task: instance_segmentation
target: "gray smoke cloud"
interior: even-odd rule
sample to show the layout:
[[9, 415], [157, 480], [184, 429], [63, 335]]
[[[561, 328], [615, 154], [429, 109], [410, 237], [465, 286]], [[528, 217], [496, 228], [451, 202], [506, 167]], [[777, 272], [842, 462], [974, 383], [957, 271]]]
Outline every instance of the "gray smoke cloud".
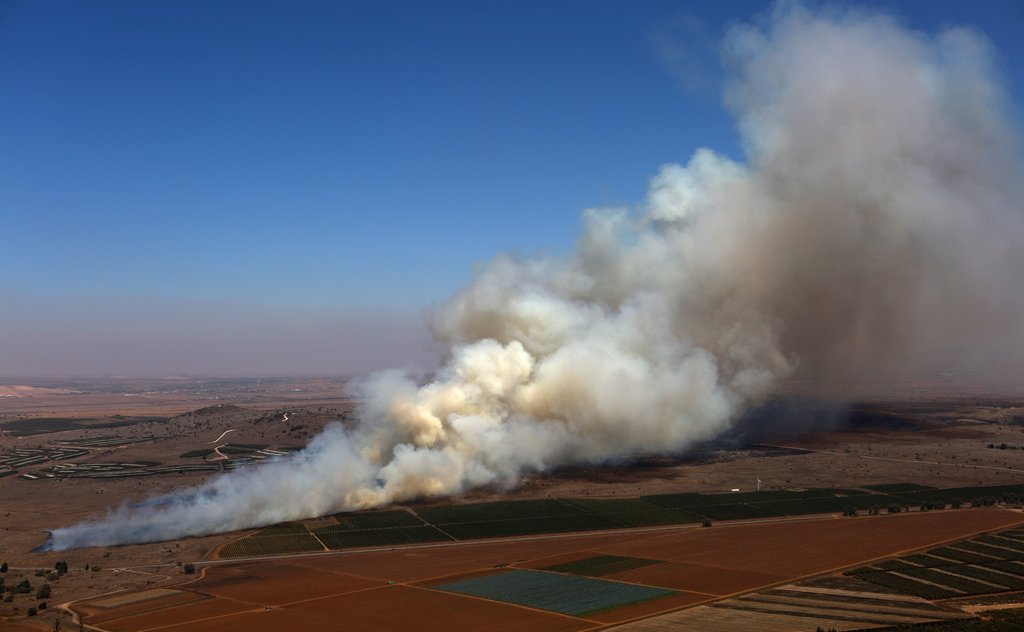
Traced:
[[736, 117], [747, 156], [743, 165], [703, 148], [684, 165], [664, 165], [653, 179], [643, 207], [587, 210], [578, 247], [567, 259], [496, 258], [433, 316], [433, 332], [449, 348], [448, 359], [432, 383], [421, 386], [402, 373], [379, 373], [360, 384], [359, 426], [349, 431], [331, 425], [295, 458], [220, 476], [201, 486], [113, 511], [104, 519], [55, 530], [47, 546], [54, 549], [160, 540], [227, 531], [419, 498], [454, 494], [479, 486], [513, 487], [523, 475], [567, 464], [598, 463], [635, 454], [677, 452], [723, 433], [738, 416], [771, 394], [781, 382], [797, 380], [812, 392], [844, 394], [852, 384], [899, 375], [925, 375], [985, 362], [1019, 366], [1022, 287], [1020, 154], [1006, 96], [986, 38], [970, 29], [951, 29], [932, 36], [910, 31], [884, 15], [847, 10], [812, 11], [787, 3], [760, 22], [731, 29], [723, 46], [730, 75], [725, 99]]

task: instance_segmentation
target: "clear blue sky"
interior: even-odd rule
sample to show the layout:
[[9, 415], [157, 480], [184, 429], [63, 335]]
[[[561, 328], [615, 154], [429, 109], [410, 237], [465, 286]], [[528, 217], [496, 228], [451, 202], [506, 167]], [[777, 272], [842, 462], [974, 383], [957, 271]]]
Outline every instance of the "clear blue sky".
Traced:
[[[336, 372], [377, 368], [372, 344], [359, 361], [331, 363], [329, 354], [304, 366], [301, 353], [284, 365], [226, 358], [151, 365], [113, 353], [110, 362], [83, 363], [81, 356], [117, 343], [119, 322], [141, 339], [158, 329], [186, 346], [231, 332], [236, 315], [289, 306], [239, 337], [267, 338], [301, 326], [322, 333], [343, 322], [338, 337], [358, 335], [352, 320], [382, 314], [410, 321], [468, 281], [473, 264], [501, 252], [562, 254], [575, 240], [581, 208], [636, 203], [660, 164], [685, 161], [702, 145], [742, 159], [729, 117], [721, 105], [715, 47], [728, 24], [749, 19], [770, 5], [765, 2], [210, 2], [0, 1], [0, 301], [0, 375], [100, 372]], [[972, 24], [992, 38], [1018, 104], [1024, 78], [1024, 4], [1017, 2], [922, 2], [868, 2], [898, 15], [911, 27], [929, 32], [946, 25]], [[687, 53], [687, 64], [665, 62], [665, 41]], [[69, 339], [65, 357], [42, 343], [55, 337]], [[400, 350], [379, 353], [382, 362], [404, 361]], [[190, 316], [166, 316], [185, 305]]]

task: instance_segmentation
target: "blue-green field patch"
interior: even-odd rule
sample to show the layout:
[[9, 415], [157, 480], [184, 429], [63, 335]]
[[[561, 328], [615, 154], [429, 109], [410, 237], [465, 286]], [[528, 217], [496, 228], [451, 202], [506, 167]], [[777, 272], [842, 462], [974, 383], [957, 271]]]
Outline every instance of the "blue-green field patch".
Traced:
[[505, 572], [433, 586], [435, 589], [537, 608], [572, 615], [581, 615], [610, 609], [677, 593], [676, 591], [585, 577], [530, 570], [512, 570]]

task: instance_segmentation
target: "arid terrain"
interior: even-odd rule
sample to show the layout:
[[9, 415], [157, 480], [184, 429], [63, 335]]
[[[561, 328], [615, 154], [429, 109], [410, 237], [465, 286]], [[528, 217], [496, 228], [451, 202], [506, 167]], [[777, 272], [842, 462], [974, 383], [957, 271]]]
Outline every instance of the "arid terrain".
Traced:
[[[349, 550], [298, 555], [259, 561], [219, 559], [218, 551], [252, 531], [158, 543], [41, 553], [31, 551], [46, 540], [46, 530], [100, 517], [117, 505], [200, 482], [227, 469], [250, 467], [300, 448], [328, 422], [356, 423], [344, 380], [109, 380], [11, 382], [0, 389], [0, 559], [9, 565], [2, 577], [8, 587], [28, 579], [33, 590], [0, 604], [7, 625], [51, 630], [58, 605], [71, 603], [96, 630], [193, 629], [270, 629], [298, 615], [313, 630], [345, 611], [356, 629], [400, 629], [425, 608], [438, 613], [436, 627], [466, 628], [501, 619], [510, 628], [583, 629], [619, 623], [839, 571], [845, 567], [1024, 522], [1024, 515], [1008, 507], [950, 511], [921, 515], [778, 518], [739, 523], [718, 523], [710, 530], [691, 524], [599, 533], [569, 534], [391, 547], [374, 553]], [[660, 494], [719, 493], [824, 488], [858, 489], [885, 484], [912, 483], [937, 488], [1024, 484], [1024, 399], [980, 393], [954, 397], [916, 389], [885, 400], [832, 408], [807, 423], [799, 407], [770, 405], [740, 423], [734, 434], [680, 456], [640, 457], [604, 466], [570, 468], [530, 477], [514, 490], [479, 490], [455, 499], [422, 500], [399, 507], [415, 512], [453, 503], [556, 498], [622, 499]], [[605, 578], [677, 592], [597, 614], [577, 616], [469, 597], [434, 587], [502, 568], [536, 569], [598, 555], [656, 561], [647, 566], [610, 574]], [[334, 517], [303, 522], [312, 531], [335, 522]], [[390, 605], [392, 619], [376, 619], [382, 598]], [[67, 562], [67, 573], [46, 575], [59, 562]], [[44, 582], [52, 594], [43, 600], [35, 594]], [[24, 616], [44, 600], [48, 610]]]

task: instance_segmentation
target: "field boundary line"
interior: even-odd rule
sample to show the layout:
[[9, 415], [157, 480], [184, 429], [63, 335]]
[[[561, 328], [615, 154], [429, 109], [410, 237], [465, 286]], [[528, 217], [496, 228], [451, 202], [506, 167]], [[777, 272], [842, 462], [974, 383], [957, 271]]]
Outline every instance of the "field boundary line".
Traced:
[[440, 590], [428, 587], [417, 586], [410, 584], [401, 584], [404, 586], [418, 590], [422, 590], [437, 593], [478, 600], [493, 604], [501, 604], [534, 612], [557, 616], [579, 622], [595, 624], [601, 623], [593, 620], [555, 611], [551, 611], [533, 607], [522, 604], [497, 600], [470, 594], [447, 591]]
[[217, 619], [221, 619], [247, 613], [257, 613], [274, 609], [269, 607], [261, 605], [259, 608], [226, 614], [207, 617], [181, 622], [136, 630], [133, 632], [147, 632], [169, 628], [194, 624]]
[[313, 530], [307, 528], [307, 532], [322, 546], [322, 550], [326, 552], [326, 551], [330, 551], [329, 547], [325, 544]]
[[[385, 582], [378, 585], [365, 587], [343, 592], [326, 595], [293, 601], [269, 607], [274, 608], [283, 608], [299, 604], [307, 603], [315, 601], [343, 596], [387, 588], [396, 585], [406, 585], [397, 583], [389, 584]], [[374, 580], [373, 581], [379, 582], [382, 580]]]
[[[755, 588], [717, 597], [715, 599], [646, 615], [602, 627], [601, 630], [607, 630], [619, 625], [652, 618], [678, 611], [708, 604], [786, 585], [820, 577], [828, 576], [849, 568], [865, 565], [869, 565], [875, 562], [893, 557], [898, 557], [915, 552], [961, 540], [975, 537], [980, 534], [989, 533], [991, 528], [976, 531], [949, 539], [916, 547], [861, 561], [857, 563], [833, 568], [808, 575], [793, 577], [786, 581], [766, 585]], [[1003, 527], [997, 527], [1001, 530], [1024, 523], [1024, 516], [1020, 516], [1017, 521]], [[901, 515], [916, 515], [914, 514], [887, 514], [883, 515], [862, 517], [858, 518], [880, 518]], [[967, 596], [951, 598], [954, 600], [964, 598]]]

